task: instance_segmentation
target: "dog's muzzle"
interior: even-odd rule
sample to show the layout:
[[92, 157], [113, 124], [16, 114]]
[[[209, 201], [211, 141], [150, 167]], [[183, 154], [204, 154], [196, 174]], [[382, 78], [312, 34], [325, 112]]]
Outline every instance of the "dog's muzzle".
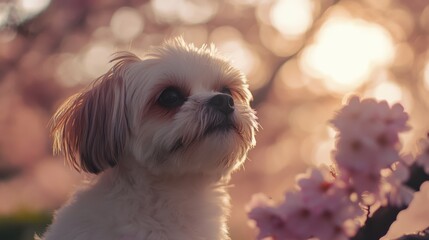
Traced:
[[209, 99], [208, 101], [208, 105], [215, 110], [220, 112], [226, 115], [227, 116], [233, 113], [235, 109], [234, 105], [234, 101], [232, 97], [230, 95], [226, 94], [218, 94]]
[[[194, 142], [213, 133], [224, 133], [228, 132], [232, 130], [239, 132], [237, 128], [236, 123], [233, 118], [233, 114], [235, 110], [233, 98], [227, 94], [220, 93], [210, 98], [206, 103], [207, 114], [211, 116], [210, 119], [213, 119], [206, 126], [204, 132], [198, 137], [192, 140], [191, 142]], [[179, 139], [173, 146], [170, 150], [170, 152], [174, 152], [185, 147], [182, 139]]]
[[209, 99], [207, 103], [208, 107], [212, 110], [211, 114], [213, 114], [216, 120], [212, 124], [208, 126], [204, 134], [205, 135], [209, 134], [216, 131], [220, 131], [224, 132], [235, 128], [235, 124], [231, 116], [234, 111], [235, 111], [234, 102], [233, 98], [230, 95], [221, 93], [216, 95]]

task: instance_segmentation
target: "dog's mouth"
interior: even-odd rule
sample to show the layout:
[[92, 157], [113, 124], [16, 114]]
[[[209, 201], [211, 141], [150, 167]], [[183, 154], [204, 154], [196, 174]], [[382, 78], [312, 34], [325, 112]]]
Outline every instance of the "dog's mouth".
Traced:
[[206, 128], [205, 132], [204, 132], [203, 136], [206, 136], [216, 132], [228, 132], [228, 131], [236, 129], [236, 127], [234, 123], [230, 120], [225, 120], [218, 124], [214, 124]]
[[[220, 123], [213, 124], [208, 126], [200, 137], [195, 138], [190, 144], [185, 144], [187, 145], [191, 145], [195, 142], [197, 142], [201, 140], [201, 139], [213, 134], [218, 133], [227, 133], [231, 131], [234, 131], [239, 132], [237, 127], [235, 123], [231, 120], [230, 119], [226, 119]], [[170, 152], [175, 152], [185, 147], [185, 145], [182, 140], [183, 139], [178, 139], [171, 149], [170, 148]]]

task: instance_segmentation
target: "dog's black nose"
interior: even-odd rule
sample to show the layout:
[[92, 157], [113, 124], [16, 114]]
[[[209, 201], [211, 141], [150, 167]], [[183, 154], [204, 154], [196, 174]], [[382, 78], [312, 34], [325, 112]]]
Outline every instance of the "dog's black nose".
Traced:
[[226, 94], [219, 94], [209, 99], [208, 104], [215, 109], [225, 114], [231, 114], [234, 110], [234, 101], [232, 97], [230, 95]]

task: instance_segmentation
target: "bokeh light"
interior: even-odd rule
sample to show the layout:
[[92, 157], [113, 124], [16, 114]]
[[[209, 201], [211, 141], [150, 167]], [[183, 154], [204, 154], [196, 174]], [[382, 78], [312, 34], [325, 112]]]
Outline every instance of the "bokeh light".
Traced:
[[25, 19], [33, 16], [38, 14], [42, 11], [50, 4], [50, 0], [18, 0], [16, 5], [18, 12], [18, 13], [22, 19]]
[[257, 65], [258, 61], [258, 56], [248, 46], [245, 41], [243, 41], [241, 33], [234, 28], [227, 26], [223, 26], [216, 29], [211, 33], [210, 38], [211, 42], [215, 43], [219, 51], [225, 56], [232, 61], [234, 65], [244, 72], [247, 75], [251, 74]]
[[314, 43], [307, 47], [304, 51], [301, 60], [301, 65], [306, 73], [315, 78], [319, 78], [323, 80], [327, 88], [331, 91], [343, 93], [354, 90], [365, 82], [371, 74], [374, 71], [389, 64], [392, 60], [394, 53], [393, 41], [388, 32], [380, 25], [368, 22], [361, 19], [355, 19], [344, 16], [336, 16], [328, 20], [321, 28], [315, 37]]
[[123, 7], [117, 10], [116, 10], [111, 19], [110, 26], [113, 33], [116, 38], [126, 42], [130, 41], [137, 37], [143, 30], [144, 25], [144, 21], [141, 15], [136, 9], [128, 7]]
[[401, 89], [397, 84], [390, 82], [383, 82], [379, 84], [374, 88], [374, 98], [375, 98], [379, 100], [385, 100], [390, 103], [393, 104], [399, 102], [403, 102], [401, 101], [403, 98], [403, 94]]
[[323, 140], [319, 141], [313, 154], [312, 158], [314, 165], [319, 166], [323, 165], [325, 166], [329, 166], [333, 163], [331, 159], [332, 152], [335, 146], [335, 134], [336, 134], [335, 130], [331, 127], [326, 127], [325, 129], [326, 135]]
[[291, 37], [291, 38], [299, 36], [305, 33], [311, 26], [313, 22], [313, 12], [315, 1], [311, 0], [302, 0], [298, 1], [294, 0], [277, 0], [273, 5], [270, 12], [269, 16], [273, 26], [286, 37]]
[[81, 84], [85, 80], [84, 76], [85, 74], [81, 71], [79, 70], [82, 68], [81, 63], [81, 61], [75, 56], [71, 54], [63, 53], [65, 54], [61, 54], [58, 58], [59, 64], [59, 66], [56, 71], [56, 76], [58, 77], [58, 81], [63, 85], [67, 87], [70, 87], [75, 86]]
[[168, 23], [178, 21], [189, 24], [195, 24], [207, 22], [209, 20], [216, 14], [218, 7], [218, 1], [202, 0], [155, 0], [151, 2], [153, 10], [155, 14], [158, 21]]
[[6, 24], [8, 20], [8, 16], [10, 7], [10, 5], [6, 3], [0, 3], [0, 28], [1, 28]]
[[115, 52], [115, 48], [113, 46], [110, 42], [95, 42], [90, 45], [83, 55], [82, 64], [83, 62], [84, 69], [87, 74], [89, 79], [94, 79], [106, 72], [109, 68], [109, 63], [108, 59], [111, 57], [113, 52]]

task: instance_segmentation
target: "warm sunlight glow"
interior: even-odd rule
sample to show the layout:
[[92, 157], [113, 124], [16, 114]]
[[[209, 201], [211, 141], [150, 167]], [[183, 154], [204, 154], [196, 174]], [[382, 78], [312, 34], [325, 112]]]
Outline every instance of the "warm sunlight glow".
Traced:
[[22, 15], [24, 15], [20, 17], [26, 18], [37, 14], [42, 11], [49, 5], [50, 1], [51, 0], [18, 0], [17, 2], [17, 6]]
[[206, 22], [212, 18], [217, 13], [218, 5], [217, 1], [211, 1], [207, 0], [203, 1], [189, 1], [182, 0], [180, 6], [178, 14], [180, 19], [185, 23], [192, 24], [202, 23]]
[[114, 51], [114, 47], [110, 43], [106, 42], [96, 42], [83, 54], [83, 63], [85, 71], [90, 78], [95, 78], [99, 76], [108, 70], [109, 66], [108, 65], [108, 61], [111, 57], [111, 55]]
[[403, 94], [401, 88], [396, 84], [392, 82], [383, 82], [378, 85], [375, 88], [373, 93], [373, 97], [379, 100], [385, 100], [390, 103], [393, 104], [401, 101], [403, 97]]
[[110, 26], [112, 31], [116, 38], [125, 41], [130, 41], [136, 37], [142, 32], [144, 24], [143, 19], [139, 12], [136, 9], [128, 7], [123, 7], [117, 10], [116, 10], [111, 19]]
[[234, 66], [235, 66], [241, 70], [247, 75], [254, 71], [258, 61], [258, 56], [249, 46], [243, 39], [242, 34], [236, 29], [229, 26], [223, 26], [215, 29], [211, 32], [208, 42], [214, 43], [221, 54], [225, 56], [232, 61]]
[[332, 152], [335, 148], [335, 143], [337, 135], [337, 131], [330, 125], [326, 125], [324, 128], [324, 132], [326, 136], [323, 140], [321, 139], [316, 145], [312, 155], [311, 154], [312, 159], [312, 163], [316, 165], [317, 166], [331, 166], [333, 163], [332, 156]]
[[313, 163], [317, 166], [326, 165], [332, 165], [332, 161], [331, 156], [333, 149], [335, 149], [335, 138], [334, 137], [327, 139], [324, 141], [322, 141], [315, 146], [315, 150], [313, 155], [312, 156]]
[[301, 35], [307, 31], [312, 24], [313, 20], [313, 15], [314, 1], [310, 0], [279, 0], [275, 2], [270, 11], [269, 18], [275, 28], [286, 37], [296, 37]]
[[173, 22], [178, 20], [185, 23], [192, 24], [204, 23], [211, 19], [217, 13], [218, 7], [218, 2], [216, 1], [202, 0], [198, 1], [194, 0], [155, 0], [150, 3], [155, 14], [157, 19], [162, 22]]
[[254, 54], [248, 47], [244, 45], [242, 41], [234, 40], [227, 40], [217, 45], [218, 48], [220, 52], [221, 52], [230, 59], [231, 59], [234, 65], [235, 66], [241, 70], [247, 75], [248, 74], [252, 71], [255, 66], [255, 62], [256, 60]]
[[384, 28], [377, 24], [358, 19], [354, 19], [343, 17], [334, 17], [326, 22], [325, 24], [317, 34], [314, 43], [305, 49], [301, 58], [301, 66], [308, 75], [312, 77], [322, 79], [328, 89], [335, 92], [344, 93], [353, 90], [362, 84], [369, 76], [373, 71], [389, 64], [392, 60], [394, 56], [394, 48], [391, 36]]
[[7, 23], [10, 9], [9, 5], [4, 3], [0, 3], [0, 27], [1, 27]]
[[179, 8], [180, 4], [181, 1], [161, 0], [154, 0], [151, 2], [151, 6], [153, 10], [153, 11], [156, 15], [157, 19], [162, 22], [172, 22], [176, 20], [177, 16], [176, 10]]

